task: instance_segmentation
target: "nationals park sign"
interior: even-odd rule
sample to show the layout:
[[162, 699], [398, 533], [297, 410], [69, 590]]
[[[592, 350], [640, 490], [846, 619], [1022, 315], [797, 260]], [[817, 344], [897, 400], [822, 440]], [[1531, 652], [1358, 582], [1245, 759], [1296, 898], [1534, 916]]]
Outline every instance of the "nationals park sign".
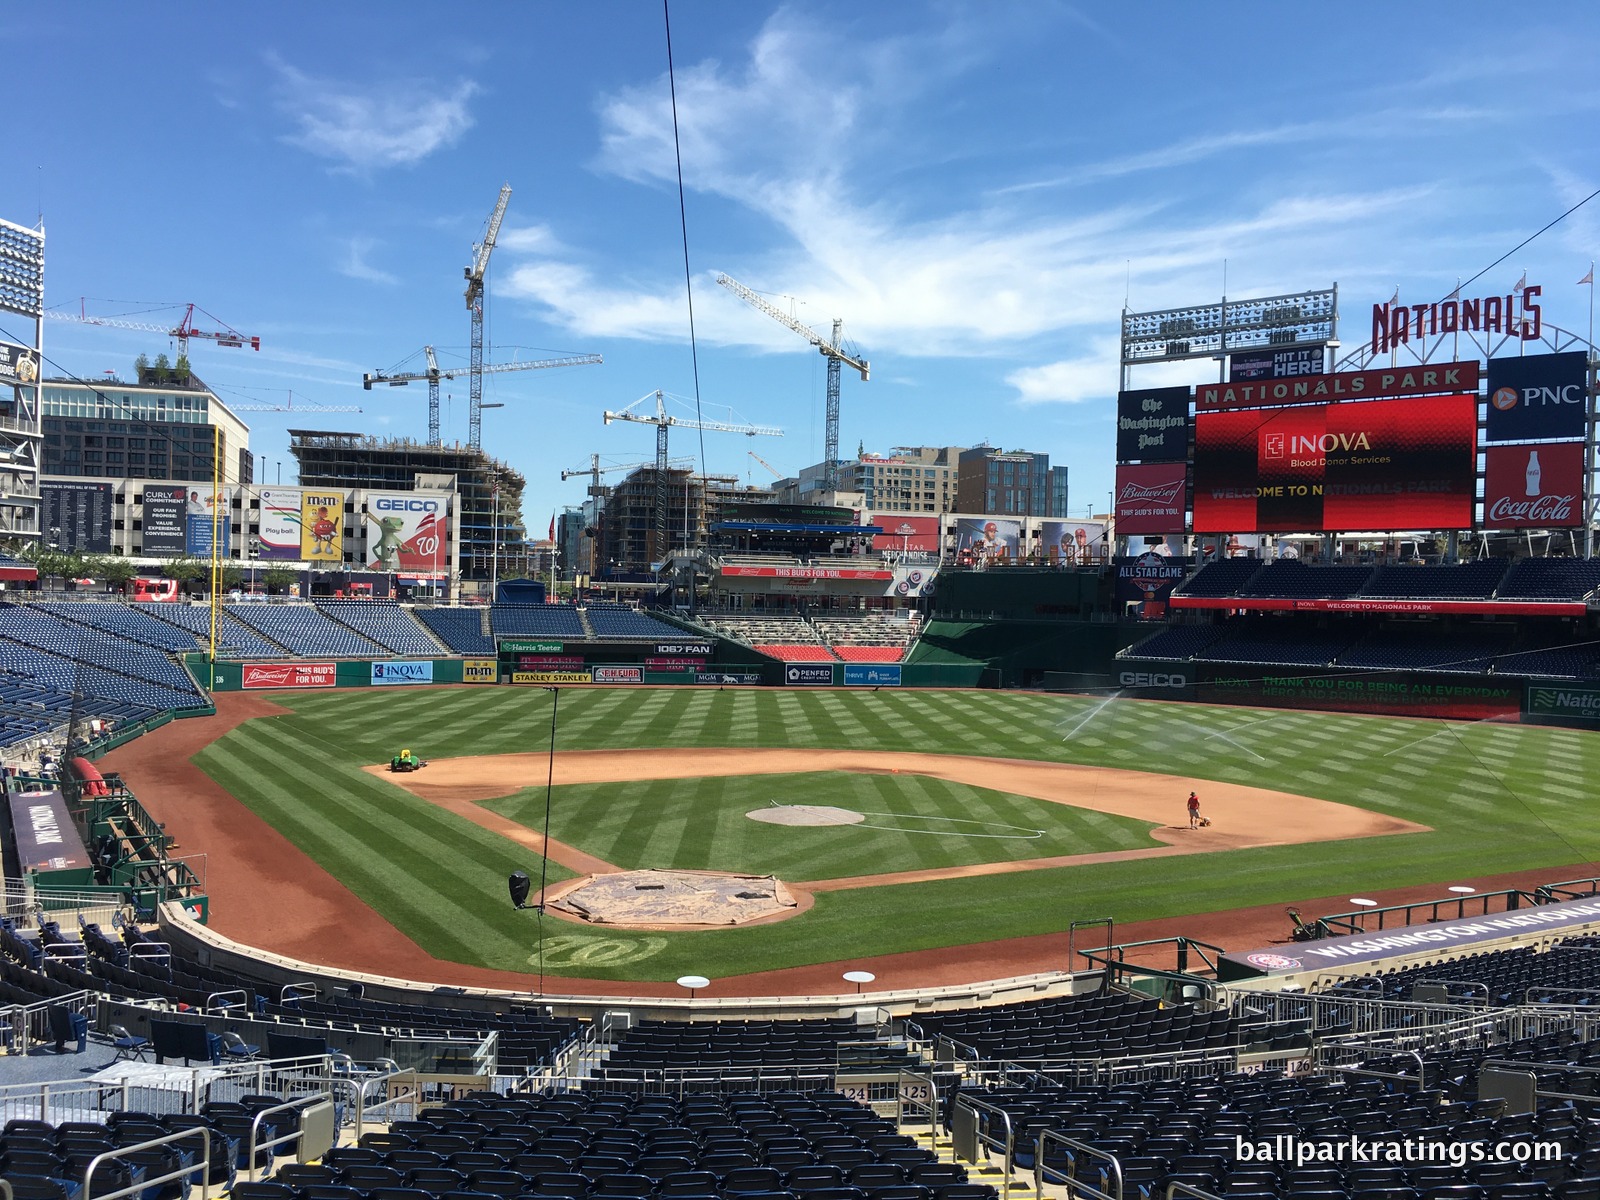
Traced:
[[1480, 378], [1480, 363], [1472, 361], [1245, 382], [1204, 385], [1196, 389], [1196, 411], [1332, 402], [1342, 400], [1388, 398], [1439, 393], [1476, 393]]

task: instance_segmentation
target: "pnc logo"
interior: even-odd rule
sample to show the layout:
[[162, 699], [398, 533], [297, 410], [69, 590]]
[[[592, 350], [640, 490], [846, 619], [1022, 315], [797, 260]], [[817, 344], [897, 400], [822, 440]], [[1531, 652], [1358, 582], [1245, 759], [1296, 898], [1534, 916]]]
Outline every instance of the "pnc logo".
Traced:
[[1508, 411], [1515, 408], [1520, 398], [1518, 390], [1511, 387], [1503, 387], [1498, 389], [1491, 395], [1490, 402], [1494, 408], [1500, 411]]

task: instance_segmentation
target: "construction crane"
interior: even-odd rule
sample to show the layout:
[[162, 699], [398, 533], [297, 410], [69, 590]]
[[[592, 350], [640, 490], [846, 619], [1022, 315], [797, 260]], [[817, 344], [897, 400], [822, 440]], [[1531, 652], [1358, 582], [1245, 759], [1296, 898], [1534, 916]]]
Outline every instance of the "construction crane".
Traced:
[[473, 246], [473, 262], [463, 270], [467, 283], [465, 294], [466, 305], [471, 315], [471, 335], [469, 399], [469, 446], [473, 449], [481, 449], [483, 350], [483, 320], [484, 278], [511, 193], [509, 183], [501, 188], [495, 208], [491, 214], [483, 241]]
[[[597, 496], [609, 490], [601, 487], [598, 476], [618, 471], [634, 471], [655, 466], [653, 462], [643, 462], [609, 465], [603, 467], [599, 465], [599, 454], [594, 454], [590, 466], [579, 468], [565, 469], [560, 472], [560, 478], [564, 482], [571, 478], [583, 475], [589, 475], [593, 478], [589, 495]], [[694, 466], [696, 460], [692, 457], [677, 457], [668, 461], [668, 469], [686, 469]]]
[[354, 405], [321, 405], [302, 401], [298, 406], [294, 405], [294, 392], [290, 392], [290, 401], [284, 405], [228, 405], [237, 413], [360, 413], [361, 409]]
[[[428, 368], [419, 372], [377, 371], [363, 374], [363, 388], [370, 391], [375, 383], [390, 386], [405, 386], [414, 381], [426, 381], [428, 385], [428, 446], [441, 446], [439, 385], [441, 379], [454, 380], [461, 373], [459, 369], [443, 369], [439, 365], [432, 345], [422, 348]], [[485, 365], [479, 358], [476, 373], [479, 400], [473, 409], [477, 422], [474, 428], [481, 429], [481, 375], [486, 374], [559, 367], [602, 364], [603, 358], [596, 353], [555, 358]]]
[[784, 478], [783, 474], [755, 452], [752, 450], [748, 452], [749, 457], [762, 466], [773, 475], [775, 479], [781, 480]]
[[852, 355], [842, 349], [842, 319], [834, 319], [831, 340], [768, 302], [760, 295], [725, 274], [718, 274], [716, 281], [751, 306], [771, 317], [811, 342], [827, 360], [827, 397], [824, 460], [824, 490], [835, 491], [838, 479], [840, 409], [840, 364], [847, 364], [859, 372], [863, 383], [869, 379], [870, 365], [866, 360]]
[[[85, 311], [86, 300], [80, 296], [80, 312], [74, 313], [57, 310], [46, 310], [43, 315], [48, 318], [84, 324], [150, 332], [161, 333], [177, 340], [180, 354], [187, 357], [189, 339], [196, 338], [214, 342], [220, 346], [240, 348], [248, 344], [253, 350], [260, 351], [260, 337], [241, 334], [193, 303], [186, 305], [183, 317], [176, 326], [169, 326], [92, 316]], [[197, 311], [224, 328], [220, 330], [210, 331], [195, 327], [193, 319]]]
[[[667, 544], [666, 520], [667, 509], [668, 434], [671, 427], [743, 434], [747, 436], [784, 436], [780, 428], [747, 424], [737, 424], [699, 419], [683, 419], [670, 416], [665, 409], [665, 393], [658, 389], [616, 412], [608, 410], [602, 415], [606, 426], [616, 420], [654, 425], [656, 429], [656, 453], [654, 465], [656, 473], [652, 537], [647, 554], [651, 562], [664, 561]], [[655, 414], [631, 411], [653, 398], [655, 402]]]

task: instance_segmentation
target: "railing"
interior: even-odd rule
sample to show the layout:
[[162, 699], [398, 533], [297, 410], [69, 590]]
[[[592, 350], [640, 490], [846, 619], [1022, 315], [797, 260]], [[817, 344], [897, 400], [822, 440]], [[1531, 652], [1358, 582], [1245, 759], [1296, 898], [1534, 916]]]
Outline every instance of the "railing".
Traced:
[[[199, 1175], [201, 1200], [208, 1200], [210, 1194], [211, 1130], [197, 1126], [131, 1146], [126, 1146], [97, 1155], [86, 1165], [83, 1178], [82, 1194], [100, 1200], [118, 1200], [122, 1197], [142, 1196], [147, 1188], [154, 1190], [160, 1185], [181, 1180], [187, 1181], [179, 1188], [181, 1194], [188, 1195], [190, 1178]], [[183, 1164], [174, 1170], [158, 1176], [145, 1176], [138, 1182], [110, 1192], [92, 1190], [91, 1186], [95, 1172], [103, 1164], [196, 1136], [201, 1139], [201, 1156], [199, 1164]]]
[[[1035, 1196], [1043, 1196], [1045, 1182], [1068, 1183], [1070, 1194], [1076, 1197], [1088, 1197], [1092, 1200], [1124, 1200], [1124, 1177], [1120, 1161], [1116, 1156], [1077, 1139], [1048, 1129], [1040, 1131], [1035, 1146], [1034, 1175]], [[1046, 1151], [1051, 1144], [1058, 1144], [1079, 1155], [1106, 1163], [1112, 1190], [1108, 1191], [1096, 1187], [1079, 1177], [1076, 1168], [1059, 1178], [1047, 1180], [1046, 1175], [1050, 1173], [1045, 1166]]]
[[[248, 1140], [248, 1152], [246, 1160], [253, 1178], [255, 1172], [258, 1153], [264, 1150], [275, 1152], [278, 1147], [292, 1143], [298, 1143], [305, 1134], [298, 1119], [288, 1132], [262, 1141], [261, 1134], [267, 1118], [275, 1114], [306, 1109], [315, 1105], [329, 1102], [329, 1097], [322, 1095], [311, 1095], [294, 1098], [277, 1105], [256, 1110], [252, 1119]], [[272, 1155], [268, 1155], [268, 1167], [270, 1171]]]
[[[57, 1039], [51, 1029], [49, 1009], [61, 1008], [75, 1015], [80, 1015], [92, 1025], [93, 1010], [99, 998], [95, 993], [82, 991], [29, 1004], [11, 1006], [6, 1011], [7, 1038], [16, 1054], [26, 1054], [35, 1046], [52, 1043]], [[5, 1093], [0, 1088], [0, 1104]]]
[[[961, 1152], [963, 1140], [970, 1134], [973, 1149], [987, 1153], [1000, 1153], [1003, 1158], [1003, 1181], [998, 1190], [1001, 1196], [1009, 1195], [1014, 1171], [1015, 1128], [1010, 1114], [1002, 1107], [966, 1094], [957, 1094], [952, 1124], [955, 1128], [957, 1153]], [[962, 1119], [963, 1109], [970, 1113], [970, 1117]], [[975, 1156], [967, 1161], [977, 1162]]]

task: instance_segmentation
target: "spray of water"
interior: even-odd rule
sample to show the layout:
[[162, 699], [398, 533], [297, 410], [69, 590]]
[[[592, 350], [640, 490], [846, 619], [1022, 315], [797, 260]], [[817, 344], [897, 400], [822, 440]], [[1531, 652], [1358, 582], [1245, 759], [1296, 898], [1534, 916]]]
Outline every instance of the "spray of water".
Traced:
[[1123, 694], [1119, 690], [1107, 696], [1095, 706], [1079, 721], [1063, 734], [1062, 741], [1067, 741], [1077, 734], [1099, 715], [1108, 706]]

